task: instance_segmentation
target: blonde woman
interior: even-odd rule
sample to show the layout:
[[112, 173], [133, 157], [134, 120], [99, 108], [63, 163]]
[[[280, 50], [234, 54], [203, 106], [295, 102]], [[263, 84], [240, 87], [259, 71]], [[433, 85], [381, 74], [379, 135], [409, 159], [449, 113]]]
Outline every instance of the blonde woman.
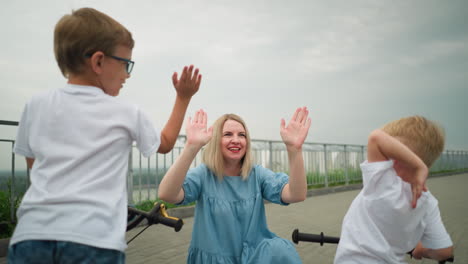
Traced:
[[[192, 239], [186, 263], [302, 263], [292, 243], [285, 239], [280, 238], [268, 230], [265, 213], [264, 200], [283, 205], [303, 201], [306, 197], [307, 188], [302, 151], [302, 147], [311, 123], [306, 107], [298, 108], [287, 125], [285, 121], [281, 121], [280, 134], [288, 152], [290, 175], [274, 172], [260, 166], [252, 166], [250, 137], [246, 124], [239, 116], [232, 114], [225, 114], [214, 123], [213, 127], [207, 128], [207, 114], [201, 110], [197, 111], [194, 117], [187, 120], [186, 125], [187, 142], [183, 151], [161, 182], [159, 189], [159, 198], [170, 203], [185, 204], [196, 201], [196, 208]], [[195, 168], [189, 170], [190, 165], [198, 153], [205, 144], [207, 144], [203, 154], [203, 164]]]

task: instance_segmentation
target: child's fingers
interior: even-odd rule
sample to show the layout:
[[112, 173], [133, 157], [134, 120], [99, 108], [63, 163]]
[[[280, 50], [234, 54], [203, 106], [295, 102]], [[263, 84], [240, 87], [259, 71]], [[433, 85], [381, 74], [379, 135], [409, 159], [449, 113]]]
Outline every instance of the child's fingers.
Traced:
[[416, 208], [417, 204], [417, 200], [420, 198], [421, 194], [421, 188], [417, 187], [412, 187], [413, 198], [412, 203], [412, 208]]
[[196, 79], [196, 84], [195, 84], [197, 88], [197, 92], [200, 85], [202, 79], [202, 75], [200, 74], [199, 73], [197, 80]]
[[187, 74], [188, 68], [189, 67], [185, 66], [184, 67], [181, 74], [180, 80], [182, 81], [186, 81], [187, 77]]
[[177, 80], [178, 75], [177, 72], [174, 72], [172, 76], [172, 81], [174, 86], [176, 86], [178, 82], [178, 78]]
[[194, 66], [192, 65], [191, 64], [188, 68], [187, 74], [187, 78], [190, 79], [192, 78], [192, 74]]
[[191, 78], [192, 83], [194, 81], [196, 82], [198, 80], [199, 70], [197, 67], [194, 72], [192, 77]]

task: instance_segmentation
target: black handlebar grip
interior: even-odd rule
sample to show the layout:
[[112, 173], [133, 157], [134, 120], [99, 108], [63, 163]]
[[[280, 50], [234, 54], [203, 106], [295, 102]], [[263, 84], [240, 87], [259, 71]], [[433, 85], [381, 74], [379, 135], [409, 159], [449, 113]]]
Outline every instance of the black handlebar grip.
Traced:
[[292, 239], [294, 243], [298, 244], [299, 241], [303, 241], [320, 243], [321, 247], [324, 243], [329, 243], [338, 244], [339, 242], [339, 237], [328, 237], [323, 235], [323, 232], [320, 233], [320, 235], [303, 233], [300, 233], [298, 229], [294, 229], [292, 236]]
[[450, 257], [450, 258], [437, 262], [440, 264], [445, 264], [447, 262], [454, 262], [454, 257]]
[[159, 215], [158, 218], [158, 223], [171, 227], [173, 227], [175, 231], [176, 232], [180, 231], [183, 225], [184, 224], [182, 219], [174, 218], [170, 218]]
[[298, 244], [299, 240], [298, 236], [299, 230], [297, 229], [295, 229], [292, 234], [292, 241], [296, 244]]

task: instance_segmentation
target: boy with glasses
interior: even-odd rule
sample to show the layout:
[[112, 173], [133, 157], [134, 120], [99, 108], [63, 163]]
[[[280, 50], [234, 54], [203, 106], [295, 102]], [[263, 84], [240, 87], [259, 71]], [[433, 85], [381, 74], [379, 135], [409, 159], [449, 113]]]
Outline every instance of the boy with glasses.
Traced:
[[127, 216], [127, 200], [126, 179], [129, 155], [134, 141], [142, 154], [147, 157], [157, 152], [166, 153], [172, 149], [177, 139], [185, 113], [192, 96], [198, 91], [201, 80], [200, 72], [192, 66], [184, 68], [180, 77], [174, 72], [172, 79], [177, 95], [173, 110], [167, 123], [161, 132], [155, 129], [149, 117], [137, 107], [115, 98], [133, 69], [132, 52], [134, 41], [131, 34], [124, 26], [105, 14], [91, 8], [82, 8], [62, 17], [56, 25], [54, 35], [54, 51], [59, 68], [68, 81], [64, 87], [34, 96], [25, 106], [18, 129], [14, 152], [25, 157], [31, 172], [31, 185], [24, 196], [18, 212], [18, 223], [10, 243], [8, 263], [125, 263], [124, 251], [126, 247], [125, 236]]

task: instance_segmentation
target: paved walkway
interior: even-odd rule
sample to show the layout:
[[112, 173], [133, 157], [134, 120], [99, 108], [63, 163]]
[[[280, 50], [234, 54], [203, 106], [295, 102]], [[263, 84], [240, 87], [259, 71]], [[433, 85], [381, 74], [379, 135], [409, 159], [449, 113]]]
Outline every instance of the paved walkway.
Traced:
[[[285, 207], [272, 204], [266, 204], [268, 224], [271, 230], [280, 236], [289, 239], [294, 229], [298, 228], [301, 232], [314, 233], [324, 232], [325, 235], [336, 236], [340, 235], [341, 222], [351, 202], [359, 191], [355, 190], [313, 197], [309, 197], [306, 201]], [[431, 191], [439, 200], [442, 217], [455, 245], [455, 263], [468, 263], [468, 198], [465, 194], [468, 186], [468, 174], [432, 178], [428, 182], [428, 186]], [[177, 233], [163, 225], [156, 225], [149, 228], [130, 244], [127, 250], [127, 263], [131, 264], [148, 263], [185, 263], [187, 252], [192, 230], [193, 218], [189, 217], [184, 219], [185, 224], [181, 231]], [[328, 244], [323, 246], [314, 243], [300, 242], [297, 249], [304, 263], [332, 263], [337, 245]], [[411, 263], [438, 263], [433, 261], [425, 260], [421, 261], [407, 260]], [[133, 230], [127, 234], [130, 239], [138, 230]], [[1, 258], [0, 264], [5, 263], [5, 259]]]

